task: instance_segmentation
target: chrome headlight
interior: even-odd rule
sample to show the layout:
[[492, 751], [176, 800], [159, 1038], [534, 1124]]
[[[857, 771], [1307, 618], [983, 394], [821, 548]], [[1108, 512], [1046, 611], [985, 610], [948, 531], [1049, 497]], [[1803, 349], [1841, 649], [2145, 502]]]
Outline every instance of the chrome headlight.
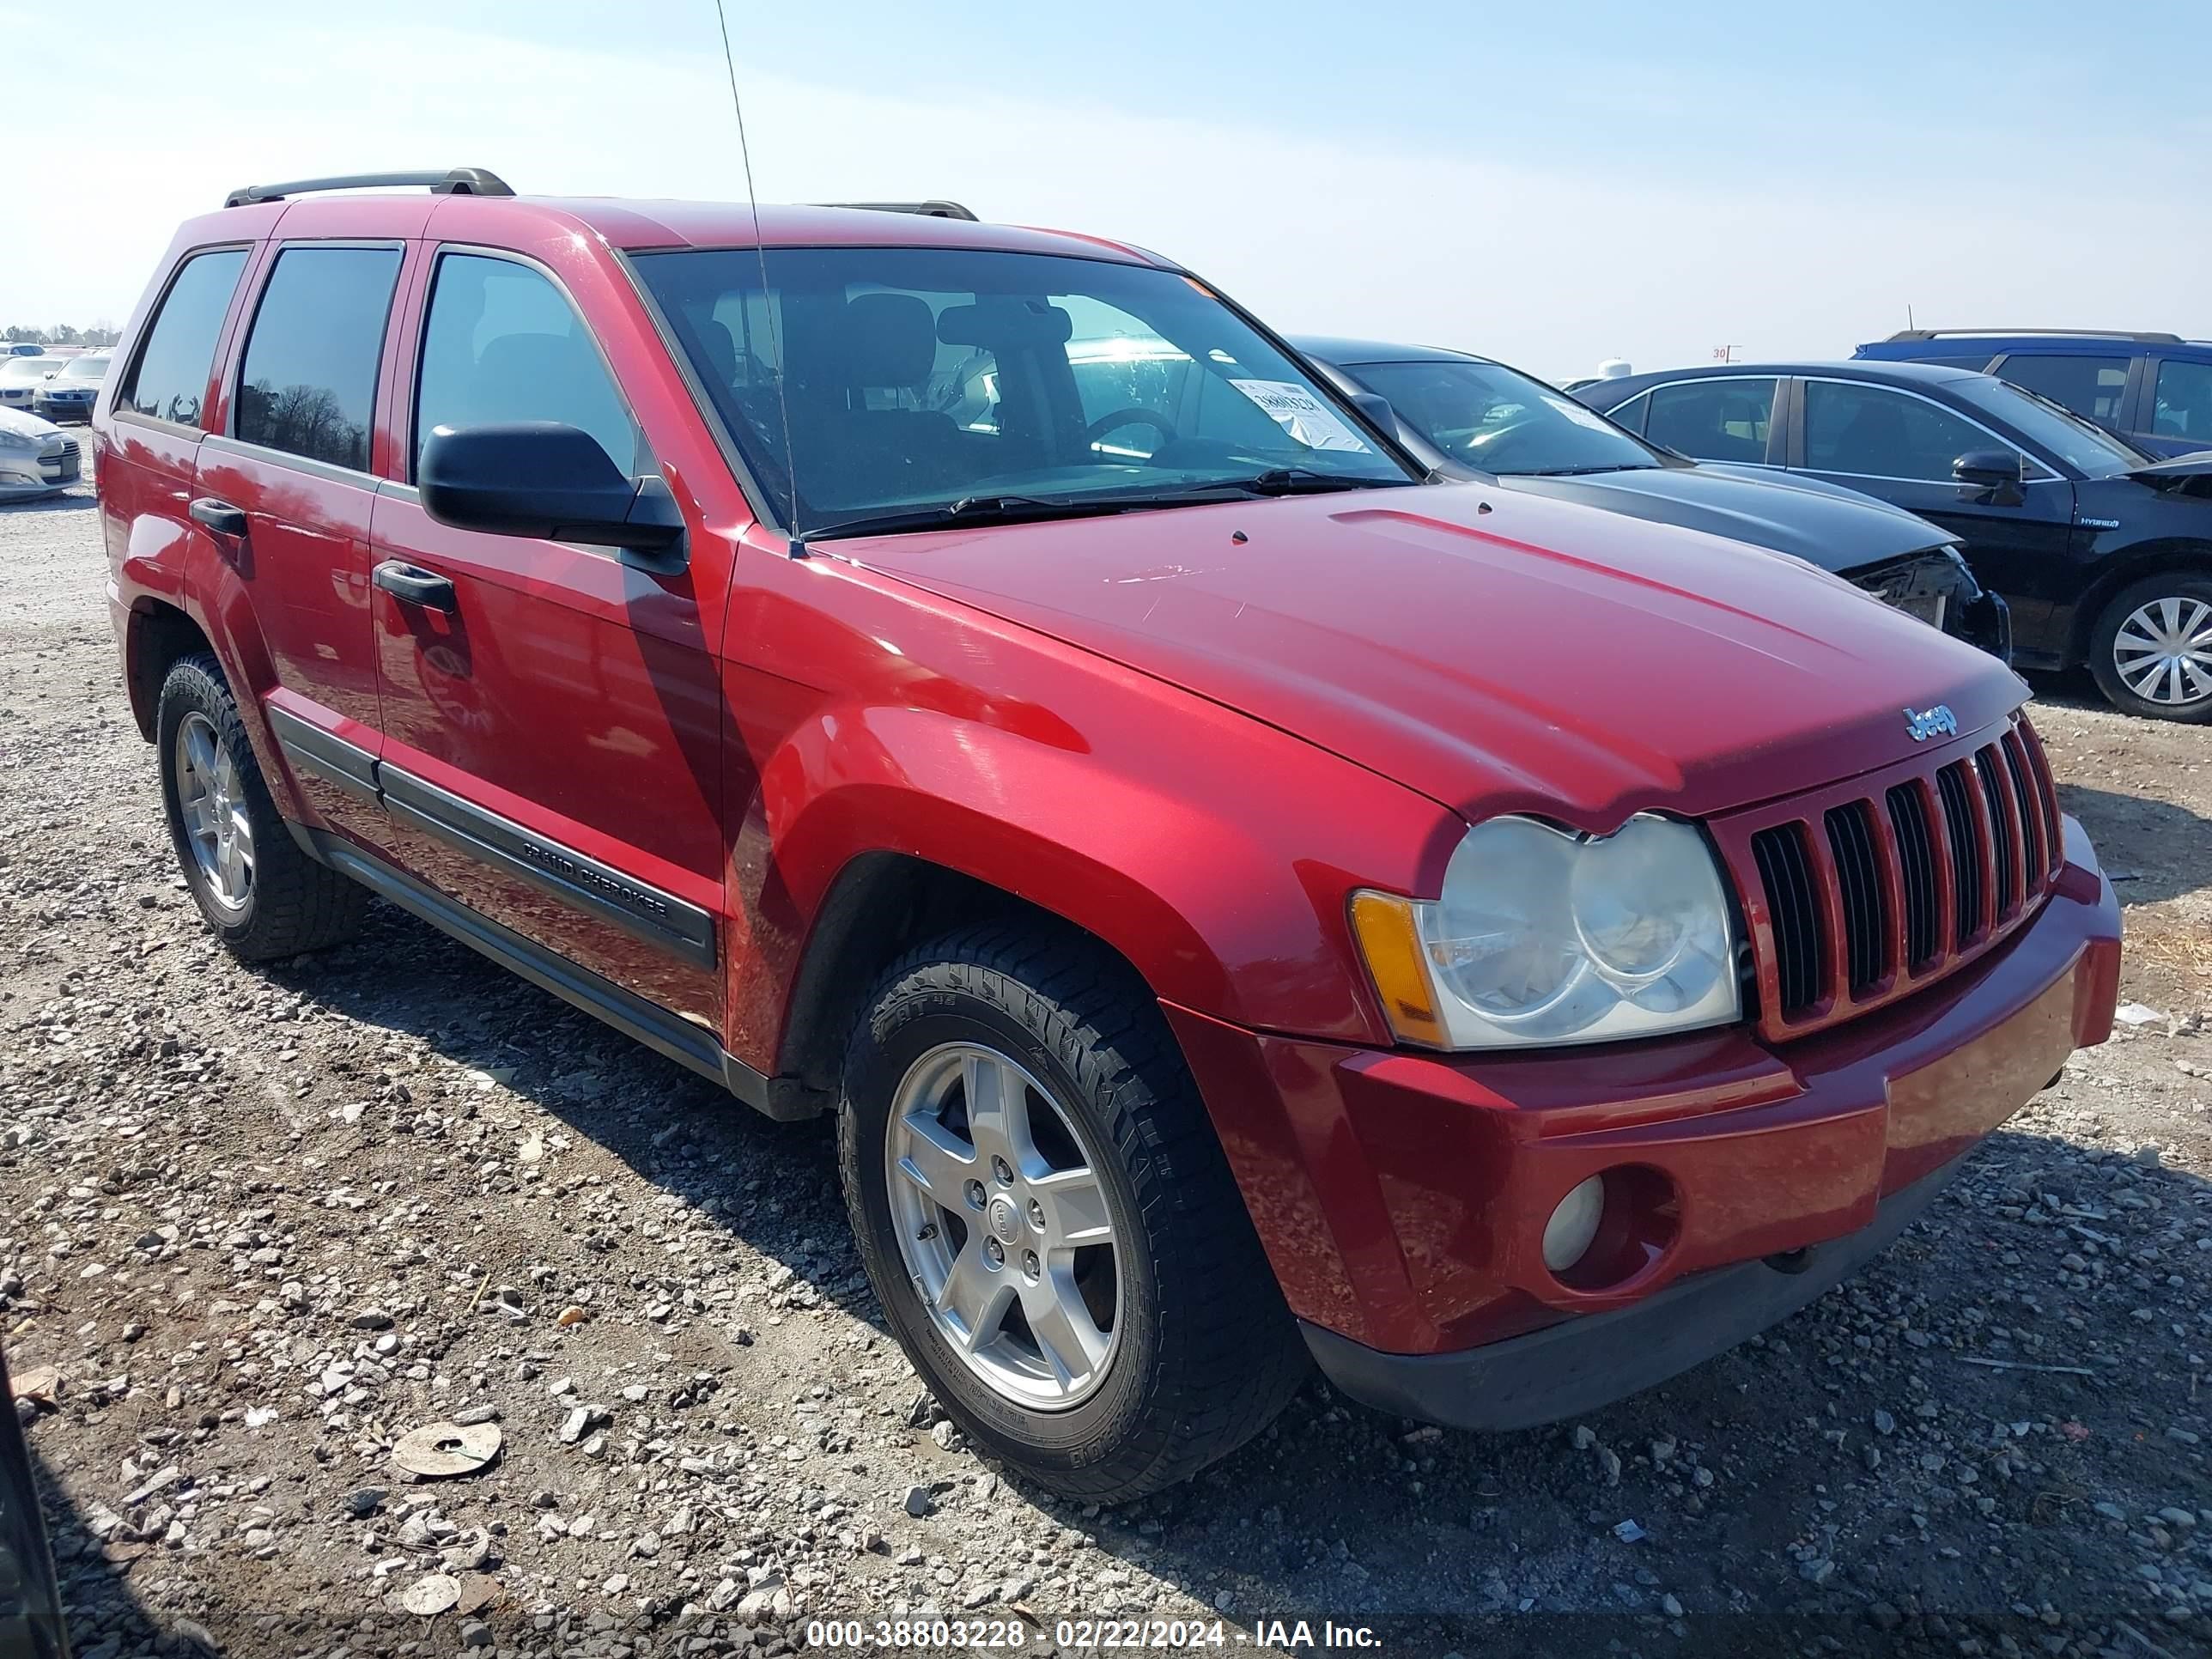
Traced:
[[1524, 817], [1502, 817], [1471, 828], [1449, 860], [1440, 897], [1422, 902], [1364, 890], [1353, 896], [1354, 927], [1399, 1037], [1452, 1049], [1608, 1041], [1726, 1024], [1741, 1014], [1730, 911], [1719, 871], [1704, 838], [1692, 825], [1640, 813], [1610, 836], [1578, 836]]

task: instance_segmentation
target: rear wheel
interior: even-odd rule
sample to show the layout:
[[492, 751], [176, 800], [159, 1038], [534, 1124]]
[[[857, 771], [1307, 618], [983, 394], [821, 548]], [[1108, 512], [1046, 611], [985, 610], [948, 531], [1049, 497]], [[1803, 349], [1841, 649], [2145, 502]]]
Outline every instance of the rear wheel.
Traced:
[[1118, 961], [1085, 941], [1040, 927], [996, 924], [949, 935], [896, 963], [880, 981], [848, 1053], [840, 1147], [845, 1190], [866, 1268], [894, 1334], [948, 1413], [969, 1438], [1041, 1484], [1067, 1495], [1109, 1502], [1137, 1498], [1192, 1474], [1265, 1427], [1305, 1375], [1304, 1352], [1187, 1071], [1152, 1000]]
[[2212, 578], [2184, 571], [2146, 579], [2126, 586], [2108, 603], [2097, 623], [2091, 642], [2088, 664], [2101, 690], [2115, 706], [2133, 714], [2187, 722], [2212, 721]]
[[164, 805], [173, 846], [188, 889], [209, 924], [234, 955], [249, 961], [281, 957], [337, 944], [356, 932], [365, 904], [366, 890], [311, 858], [295, 843], [274, 804], [220, 668], [211, 655], [199, 654], [178, 660], [163, 682], [157, 711], [156, 743]]

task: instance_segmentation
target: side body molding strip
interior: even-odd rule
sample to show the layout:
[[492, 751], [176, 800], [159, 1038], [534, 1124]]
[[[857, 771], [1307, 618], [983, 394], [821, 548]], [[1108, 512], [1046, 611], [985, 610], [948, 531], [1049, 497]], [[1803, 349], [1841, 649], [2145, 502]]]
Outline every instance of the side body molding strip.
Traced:
[[369, 752], [277, 707], [268, 706], [264, 710], [279, 747], [290, 766], [373, 802], [379, 799], [378, 762]]
[[712, 969], [718, 963], [714, 917], [702, 908], [633, 878], [386, 762], [377, 769], [385, 806], [393, 817], [436, 836], [470, 854], [702, 968]]
[[278, 707], [265, 708], [276, 739], [289, 765], [383, 806], [393, 817], [424, 831], [696, 966], [711, 969], [719, 963], [714, 919], [705, 908], [641, 882], [395, 766]]

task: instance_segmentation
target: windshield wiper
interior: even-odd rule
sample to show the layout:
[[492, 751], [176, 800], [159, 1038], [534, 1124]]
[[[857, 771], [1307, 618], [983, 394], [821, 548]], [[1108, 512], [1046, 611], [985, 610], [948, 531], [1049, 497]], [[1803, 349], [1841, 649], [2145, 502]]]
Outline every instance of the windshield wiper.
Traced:
[[1018, 523], [1115, 514], [1146, 502], [1123, 497], [1059, 498], [1015, 495], [965, 496], [947, 505], [859, 516], [807, 529], [806, 539], [868, 535], [955, 527], [964, 525]]
[[1330, 492], [1415, 483], [1402, 477], [1372, 478], [1288, 467], [1271, 469], [1248, 477], [1200, 482], [1156, 491], [1133, 491], [1069, 497], [996, 494], [963, 497], [949, 504], [854, 517], [806, 530], [806, 539], [897, 533], [976, 525], [1036, 522], [1218, 502], [1225, 495], [1244, 498]]
[[1499, 476], [1545, 477], [1561, 477], [1584, 476], [1624, 471], [1659, 470], [1649, 464], [1638, 463], [1613, 463], [1528, 470]]
[[1174, 493], [1178, 495], [1218, 490], [1235, 490], [1255, 495], [1278, 495], [1346, 490], [1409, 483], [1414, 481], [1401, 477], [1380, 477], [1330, 473], [1302, 466], [1286, 466], [1268, 469], [1246, 477], [1202, 482]]

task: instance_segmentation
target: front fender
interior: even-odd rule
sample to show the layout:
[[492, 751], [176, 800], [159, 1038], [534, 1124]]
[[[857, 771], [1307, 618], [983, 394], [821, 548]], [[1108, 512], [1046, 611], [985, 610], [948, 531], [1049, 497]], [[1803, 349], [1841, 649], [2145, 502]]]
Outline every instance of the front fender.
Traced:
[[[840, 874], [855, 860], [889, 852], [941, 866], [1018, 896], [1100, 938], [1130, 962], [1156, 996], [1237, 1024], [1376, 1044], [1391, 1041], [1350, 939], [1346, 898], [1358, 885], [1413, 890], [1425, 866], [1445, 858], [1457, 831], [1435, 804], [1285, 735], [1194, 700], [1168, 740], [1142, 743], [1120, 722], [1094, 723], [1089, 740], [1066, 728], [908, 706], [830, 706], [796, 728], [760, 769], [757, 814], [739, 837], [738, 864], [774, 872], [749, 909], [756, 945], [786, 939], [754, 983], [776, 987], [775, 999], [733, 995], [732, 1048], [766, 1070], [777, 1052], [805, 936]], [[799, 925], [781, 930], [767, 921], [781, 911]]]

